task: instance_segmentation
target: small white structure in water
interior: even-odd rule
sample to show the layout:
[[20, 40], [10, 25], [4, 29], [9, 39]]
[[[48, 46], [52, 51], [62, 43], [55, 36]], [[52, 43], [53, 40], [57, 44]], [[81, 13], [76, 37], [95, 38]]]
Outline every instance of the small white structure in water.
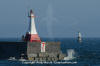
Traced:
[[82, 42], [82, 36], [80, 32], [78, 32], [78, 42]]

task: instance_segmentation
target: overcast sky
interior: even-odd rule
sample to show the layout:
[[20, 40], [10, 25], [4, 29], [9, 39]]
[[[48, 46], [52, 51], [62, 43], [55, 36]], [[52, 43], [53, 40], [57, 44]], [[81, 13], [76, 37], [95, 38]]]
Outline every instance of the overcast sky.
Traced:
[[5, 37], [3, 38], [12, 37], [20, 37], [25, 34], [28, 30], [28, 28], [29, 20], [27, 16], [28, 16], [28, 11], [31, 9], [33, 9], [34, 12], [36, 17], [35, 20], [37, 31], [38, 32], [40, 37], [66, 37], [75, 37], [77, 36], [77, 32], [79, 31], [81, 32], [83, 37], [100, 37], [100, 0], [0, 0], [0, 37]]

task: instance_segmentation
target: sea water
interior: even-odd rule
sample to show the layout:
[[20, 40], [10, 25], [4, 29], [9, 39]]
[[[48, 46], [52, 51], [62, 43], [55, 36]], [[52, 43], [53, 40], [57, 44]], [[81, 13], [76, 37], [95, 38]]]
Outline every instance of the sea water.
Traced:
[[[46, 38], [41, 40], [46, 41], [60, 41], [61, 43], [61, 48], [62, 52], [66, 54], [66, 58], [65, 56], [64, 60], [56, 62], [36, 62], [21, 60], [23, 61], [17, 60], [0, 60], [0, 66], [34, 66], [34, 65], [38, 66], [42, 65], [40, 66], [67, 66], [65, 65], [70, 66], [100, 66], [100, 38], [83, 38], [82, 42], [80, 43], [76, 40], [78, 39], [72, 38], [61, 38], [57, 39], [59, 38], [52, 39], [48, 39]], [[20, 39], [11, 38], [11, 39], [9, 38], [7, 39], [0, 39], [0, 41], [20, 41]]]

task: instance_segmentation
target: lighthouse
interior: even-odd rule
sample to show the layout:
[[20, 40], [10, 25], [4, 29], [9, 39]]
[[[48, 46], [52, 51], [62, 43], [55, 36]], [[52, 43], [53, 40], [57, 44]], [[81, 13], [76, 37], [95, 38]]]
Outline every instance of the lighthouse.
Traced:
[[82, 37], [80, 32], [78, 32], [78, 42], [81, 43], [82, 41]]
[[29, 28], [27, 33], [26, 34], [24, 41], [35, 42], [41, 42], [40, 37], [39, 38], [38, 34], [36, 30], [35, 23], [34, 17], [35, 18], [34, 14], [32, 10], [30, 10], [29, 17], [29, 22], [30, 20], [29, 24]]

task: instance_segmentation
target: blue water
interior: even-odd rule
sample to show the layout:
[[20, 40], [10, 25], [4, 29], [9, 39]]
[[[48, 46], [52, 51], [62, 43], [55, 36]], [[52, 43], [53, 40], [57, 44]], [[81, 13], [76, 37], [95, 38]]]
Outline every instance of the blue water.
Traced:
[[[21, 61], [15, 61], [1, 60], [0, 62], [0, 66], [34, 66], [34, 65], [38, 66], [42, 65], [41, 66], [45, 65], [43, 66], [56, 66], [54, 65], [59, 66], [63, 66], [61, 65], [67, 66], [65, 65], [70, 66], [100, 66], [100, 38], [83, 38], [82, 43], [77, 42], [77, 39], [73, 38], [64, 38], [60, 39], [62, 38], [58, 39], [57, 38], [53, 39], [48, 39], [46, 38], [41, 40], [46, 41], [60, 41], [61, 43], [61, 48], [62, 52], [66, 54], [68, 57], [68, 50], [70, 50], [70, 49], [74, 51], [74, 55], [73, 55], [75, 58], [71, 60], [64, 61], [64, 62], [68, 62], [69, 63], [61, 64], [54, 63], [50, 64], [51, 63], [47, 64], [49, 63], [45, 64], [38, 64], [40, 63], [32, 64], [31, 62], [29, 63], [25, 63]], [[20, 39], [10, 38], [12, 39], [0, 39], [0, 41], [20, 41]]]

